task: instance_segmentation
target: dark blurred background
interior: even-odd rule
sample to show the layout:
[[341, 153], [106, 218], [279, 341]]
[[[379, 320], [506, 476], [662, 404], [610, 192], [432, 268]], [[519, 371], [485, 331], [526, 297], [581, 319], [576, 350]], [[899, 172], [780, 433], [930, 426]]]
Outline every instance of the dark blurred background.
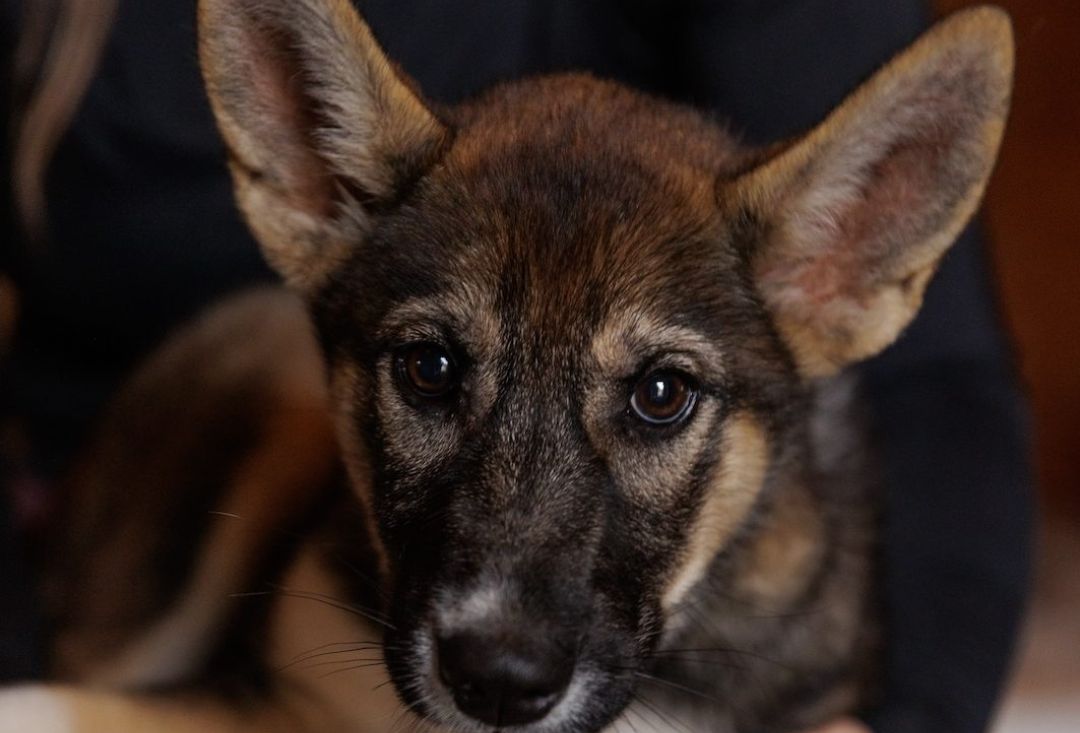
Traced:
[[[1017, 71], [1013, 112], [999, 164], [988, 190], [986, 212], [1002, 308], [1015, 341], [1019, 366], [1031, 399], [1036, 429], [1036, 462], [1044, 519], [1035, 599], [1011, 698], [1006, 704], [999, 727], [1000, 733], [1062, 733], [1080, 730], [1080, 4], [1074, 0], [997, 0], [1013, 17], [1017, 39]], [[944, 13], [977, 3], [966, 0], [937, 0], [937, 9]]]

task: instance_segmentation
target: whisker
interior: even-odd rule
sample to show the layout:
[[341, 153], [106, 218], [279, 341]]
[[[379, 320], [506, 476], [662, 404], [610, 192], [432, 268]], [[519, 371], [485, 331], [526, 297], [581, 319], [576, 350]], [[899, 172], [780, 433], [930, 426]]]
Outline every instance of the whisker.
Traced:
[[643, 725], [648, 725], [650, 730], [654, 733], [664, 733], [657, 726], [656, 722], [649, 720], [645, 717], [644, 712], [639, 709], [637, 713], [639, 719]]
[[[637, 708], [627, 710], [635, 716], [642, 725], [648, 725], [650, 729], [655, 732], [656, 730], [655, 725], [646, 719], [641, 711]], [[633, 700], [640, 703], [640, 697], [639, 699], [635, 693]]]
[[356, 577], [364, 583], [376, 593], [380, 601], [385, 603], [387, 600], [386, 592], [377, 578], [370, 573], [362, 570], [346, 558], [343, 553], [330, 543], [325, 543], [329, 546], [327, 548], [332, 555], [333, 559], [341, 564]]
[[743, 656], [770, 663], [788, 671], [795, 671], [793, 667], [782, 662], [756, 652], [731, 648], [715, 647], [716, 648], [662, 649], [652, 652], [649, 658], [654, 659], [670, 658], [682, 662], [720, 663], [722, 660], [685, 656], [680, 655], [699, 654], [715, 654]]
[[299, 591], [277, 586], [273, 586], [275, 590], [285, 596], [321, 602], [327, 605], [368, 620], [392, 630], [398, 630], [395, 626], [377, 614], [341, 600], [325, 594], [311, 591]]
[[696, 696], [719, 705], [723, 704], [719, 699], [711, 695], [664, 678], [657, 676], [635, 671], [635, 676]]
[[365, 669], [378, 666], [383, 666], [384, 662], [380, 658], [380, 660], [369, 661], [342, 668], [329, 671], [320, 676], [320, 679], [345, 672], [353, 671], [361, 669]]
[[387, 624], [380, 619], [370, 616], [361, 609], [356, 608], [344, 602], [322, 594], [317, 594], [312, 592], [294, 591], [282, 588], [278, 588], [272, 591], [254, 591], [234, 593], [229, 595], [230, 598], [244, 598], [279, 595], [295, 598], [321, 602], [327, 605], [353, 614], [380, 624]]
[[[389, 729], [390, 733], [400, 729], [408, 719], [409, 711], [408, 707], [402, 706], [396, 712], [392, 714], [392, 718]], [[411, 729], [415, 730], [415, 726]]]
[[428, 731], [435, 730], [435, 724], [427, 719], [419, 710], [420, 705], [426, 703], [430, 703], [431, 699], [428, 694], [422, 694], [419, 699], [404, 705], [402, 709], [404, 716], [412, 716], [412, 722], [413, 730], [423, 730]]
[[[281, 673], [293, 668], [300, 666], [301, 669], [310, 669], [319, 666], [335, 663], [342, 663], [341, 659], [313, 661], [318, 658], [330, 654], [342, 654], [351, 652], [366, 651], [371, 650], [359, 649], [350, 649], [337, 652], [329, 652], [322, 654], [314, 655], [297, 660], [289, 662], [275, 669], [275, 672]], [[348, 657], [346, 660], [357, 659], [354, 657]]]
[[325, 660], [304, 665], [301, 669], [305, 671], [333, 665], [341, 665], [361, 663], [384, 663], [385, 661], [381, 656], [377, 658], [359, 657], [353, 657], [342, 659]]
[[237, 520], [244, 521], [240, 515], [234, 513], [217, 510], [209, 510], [207, 514], [215, 516], [233, 519]]
[[672, 728], [679, 728], [690, 733], [694, 732], [673, 714], [669, 713], [665, 714], [658, 705], [654, 704], [640, 694], [637, 699], [658, 718], [663, 723]]
[[[282, 671], [300, 663], [323, 656], [340, 654], [352, 652], [382, 649], [382, 644], [375, 642], [361, 642], [359, 643], [334, 643], [321, 646], [298, 655], [283, 665], [277, 668], [277, 671]], [[334, 650], [320, 651], [326, 649], [330, 646], [342, 646], [343, 648]]]
[[641, 733], [629, 717], [631, 713], [637, 714], [636, 712], [632, 707], [628, 706], [621, 717], [619, 722], [625, 722], [631, 730], [631, 733]]

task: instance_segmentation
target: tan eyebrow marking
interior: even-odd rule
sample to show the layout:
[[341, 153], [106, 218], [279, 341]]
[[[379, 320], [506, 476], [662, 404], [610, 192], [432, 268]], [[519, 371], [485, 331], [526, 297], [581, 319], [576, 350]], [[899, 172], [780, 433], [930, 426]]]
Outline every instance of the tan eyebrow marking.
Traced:
[[500, 341], [500, 325], [489, 297], [482, 296], [473, 289], [463, 293], [450, 290], [429, 297], [409, 299], [396, 307], [384, 318], [377, 331], [379, 338], [387, 338], [410, 326], [448, 321], [458, 335], [473, 352], [472, 356], [479, 360], [490, 359], [497, 353]]
[[725, 372], [723, 354], [716, 344], [700, 332], [687, 327], [664, 322], [655, 316], [639, 308], [627, 308], [609, 316], [592, 341], [592, 353], [601, 371], [608, 377], [619, 378], [630, 376], [627, 372], [648, 355], [659, 352], [669, 352], [686, 354], [701, 362], [700, 366], [713, 375]]

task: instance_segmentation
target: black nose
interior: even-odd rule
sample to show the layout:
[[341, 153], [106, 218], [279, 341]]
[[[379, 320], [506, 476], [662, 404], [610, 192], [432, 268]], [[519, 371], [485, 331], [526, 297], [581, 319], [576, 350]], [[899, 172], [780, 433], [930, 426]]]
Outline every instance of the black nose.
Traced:
[[542, 719], [561, 699], [572, 677], [574, 665], [573, 656], [553, 643], [512, 637], [505, 634], [493, 635], [474, 632], [454, 634], [438, 640], [439, 676], [452, 693], [459, 710], [477, 720], [495, 726], [522, 725]]

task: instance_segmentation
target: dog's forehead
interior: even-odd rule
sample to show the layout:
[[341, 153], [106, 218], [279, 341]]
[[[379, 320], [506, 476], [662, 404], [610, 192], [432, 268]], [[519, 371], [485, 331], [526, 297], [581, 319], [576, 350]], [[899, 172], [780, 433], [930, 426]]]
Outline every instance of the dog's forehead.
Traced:
[[[414, 269], [413, 277], [437, 282], [427, 310], [441, 309], [460, 326], [484, 331], [486, 322], [499, 321], [505, 338], [512, 334], [521, 344], [547, 349], [579, 348], [619, 314], [647, 315], [656, 322], [670, 322], [700, 308], [723, 286], [719, 271], [726, 265], [722, 228], [713, 202], [694, 201], [692, 195], [623, 161], [596, 155], [560, 161], [549, 150], [524, 147], [504, 153], [503, 158], [464, 174], [446, 173], [454, 180], [433, 183], [429, 198], [412, 212], [417, 219], [430, 221], [425, 242], [404, 244], [428, 248], [430, 255], [419, 259], [402, 255], [403, 266]], [[413, 305], [403, 311], [421, 315]]]
[[486, 94], [449, 112], [456, 133], [451, 156], [463, 162], [484, 160], [499, 151], [521, 145], [550, 145], [568, 158], [604, 151], [636, 160], [638, 164], [672, 175], [689, 173], [710, 178], [738, 169], [747, 153], [724, 128], [692, 108], [662, 100], [609, 81], [600, 80], [585, 74], [561, 74], [522, 80], [495, 87]]
[[428, 283], [425, 305], [390, 309], [418, 316], [422, 310], [452, 321], [481, 341], [498, 330], [504, 339], [513, 333], [520, 345], [552, 351], [582, 351], [605, 329], [609, 337], [620, 314], [646, 314], [653, 323], [670, 323], [706, 311], [735, 267], [735, 258], [725, 239], [726, 227], [716, 200], [716, 181], [738, 162], [738, 152], [724, 132], [697, 114], [588, 77], [570, 76], [513, 84], [458, 113], [456, 138], [437, 167], [420, 182], [403, 208], [383, 228], [376, 257], [385, 259], [380, 269], [404, 281]]

